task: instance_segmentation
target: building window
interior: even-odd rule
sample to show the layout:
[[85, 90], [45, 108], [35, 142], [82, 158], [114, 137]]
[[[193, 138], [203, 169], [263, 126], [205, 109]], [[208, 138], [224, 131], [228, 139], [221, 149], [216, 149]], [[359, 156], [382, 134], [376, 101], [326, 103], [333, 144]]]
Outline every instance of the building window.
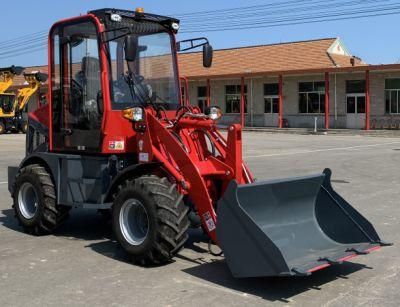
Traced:
[[391, 114], [400, 114], [400, 78], [396, 78], [398, 79], [386, 79], [385, 82], [385, 93], [386, 109], [386, 113]]
[[279, 113], [279, 84], [277, 83], [273, 83], [269, 84], [264, 84], [264, 113]]
[[197, 95], [198, 107], [202, 110], [200, 111], [204, 112], [207, 105], [207, 87], [205, 86], [201, 86], [197, 87]]
[[365, 94], [366, 85], [366, 81], [364, 80], [347, 80], [346, 83], [346, 93], [349, 94]]
[[325, 82], [321, 81], [322, 82], [299, 82], [299, 113], [310, 114], [316, 114], [325, 112]]
[[[225, 85], [226, 103], [226, 113], [240, 113], [241, 88], [241, 85], [227, 85], [226, 87]], [[247, 87], [245, 84], [244, 89], [245, 107], [245, 113], [247, 113]]]

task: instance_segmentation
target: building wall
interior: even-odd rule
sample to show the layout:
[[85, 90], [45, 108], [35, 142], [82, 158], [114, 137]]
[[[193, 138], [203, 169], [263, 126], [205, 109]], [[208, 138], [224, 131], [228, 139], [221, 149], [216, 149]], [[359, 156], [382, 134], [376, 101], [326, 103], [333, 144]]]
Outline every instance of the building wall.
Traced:
[[[325, 77], [323, 73], [318, 75], [300, 76], [284, 76], [283, 82], [283, 117], [288, 120], [290, 127], [303, 127], [310, 128], [314, 127], [314, 118], [317, 117], [319, 129], [324, 127], [324, 114], [299, 114], [299, 97], [298, 90], [299, 82], [324, 81]], [[330, 82], [330, 128], [347, 128], [347, 103], [346, 80], [365, 80], [365, 73], [343, 73], [335, 75], [331, 73], [329, 78]], [[400, 121], [400, 115], [389, 115], [385, 114], [385, 78], [400, 78], [400, 72], [386, 73], [379, 73], [371, 72], [370, 77], [370, 104], [371, 126], [381, 127], [384, 122], [396, 121]], [[248, 89], [248, 110], [253, 112], [246, 114], [246, 125], [259, 126], [265, 126], [266, 122], [264, 112], [264, 83], [278, 83], [278, 77], [255, 77], [244, 79]], [[240, 79], [229, 79], [227, 80], [211, 80], [211, 104], [219, 106], [224, 113], [221, 124], [228, 124], [240, 121], [240, 114], [225, 114], [225, 85], [240, 85]], [[189, 82], [189, 96], [192, 104], [197, 104], [197, 86], [206, 86], [206, 80], [202, 81], [193, 81]]]

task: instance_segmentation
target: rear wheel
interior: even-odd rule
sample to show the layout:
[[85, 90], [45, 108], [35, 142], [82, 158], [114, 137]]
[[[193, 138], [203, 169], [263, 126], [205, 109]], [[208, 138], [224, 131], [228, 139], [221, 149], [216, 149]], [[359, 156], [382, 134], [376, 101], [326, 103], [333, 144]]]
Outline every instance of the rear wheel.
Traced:
[[51, 233], [68, 215], [69, 207], [56, 205], [56, 196], [54, 185], [50, 175], [45, 168], [37, 164], [33, 164], [22, 168], [17, 176], [14, 187], [13, 200], [13, 205], [15, 214], [21, 225], [27, 233], [38, 235]]
[[3, 122], [0, 122], [0, 135], [5, 133], [6, 129], [5, 130], [5, 126]]
[[176, 186], [172, 184], [165, 178], [161, 178], [154, 176], [143, 176], [136, 179], [126, 181], [120, 186], [115, 198], [113, 208], [113, 228], [118, 241], [122, 246], [132, 257], [133, 261], [146, 265], [155, 264], [160, 264], [168, 262], [183, 246], [188, 237], [187, 230], [190, 224], [187, 215], [189, 208], [185, 206], [182, 200], [183, 196], [177, 192]]
[[20, 129], [22, 133], [26, 134], [28, 129], [28, 123], [24, 121], [24, 122], [21, 123], [21, 125]]

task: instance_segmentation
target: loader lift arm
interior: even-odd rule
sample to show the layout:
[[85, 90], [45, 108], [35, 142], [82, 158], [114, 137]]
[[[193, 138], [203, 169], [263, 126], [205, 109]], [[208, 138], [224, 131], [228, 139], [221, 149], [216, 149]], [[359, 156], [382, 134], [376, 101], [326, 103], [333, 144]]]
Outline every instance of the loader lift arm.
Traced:
[[23, 111], [29, 101], [30, 98], [37, 92], [40, 87], [41, 83], [42, 83], [46, 82], [47, 78], [47, 74], [37, 72], [35, 73], [26, 73], [25, 72], [24, 77], [28, 85], [23, 88], [19, 89], [17, 95], [16, 104], [14, 108], [17, 111]]
[[19, 75], [23, 72], [24, 68], [19, 66], [13, 66], [5, 68], [0, 68], [0, 94], [4, 93], [13, 83], [13, 80], [15, 76]]

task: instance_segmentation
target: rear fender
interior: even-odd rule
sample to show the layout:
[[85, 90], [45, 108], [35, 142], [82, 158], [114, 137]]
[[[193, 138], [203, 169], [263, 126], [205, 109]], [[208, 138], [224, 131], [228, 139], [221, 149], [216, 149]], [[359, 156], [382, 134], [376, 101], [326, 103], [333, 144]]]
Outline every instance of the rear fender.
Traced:
[[20, 170], [26, 166], [34, 164], [38, 164], [46, 168], [50, 173], [54, 181], [57, 190], [58, 188], [58, 165], [57, 160], [53, 159], [47, 159], [43, 153], [38, 153], [32, 154], [24, 158], [18, 167], [8, 167], [8, 188], [11, 194], [13, 193], [15, 180]]

